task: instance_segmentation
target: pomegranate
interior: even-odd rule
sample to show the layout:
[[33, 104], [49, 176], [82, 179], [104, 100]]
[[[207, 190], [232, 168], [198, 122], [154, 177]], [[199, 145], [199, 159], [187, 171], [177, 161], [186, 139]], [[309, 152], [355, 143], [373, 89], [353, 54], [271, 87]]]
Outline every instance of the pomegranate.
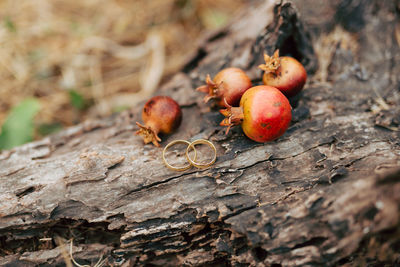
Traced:
[[233, 106], [237, 106], [243, 93], [252, 86], [250, 78], [246, 75], [244, 71], [238, 68], [226, 68], [221, 71], [215, 76], [213, 80], [211, 79], [210, 75], [207, 75], [206, 80], [206, 85], [197, 88], [196, 90], [209, 94], [204, 97], [204, 101], [207, 102], [211, 99], [215, 99], [217, 101], [217, 105], [221, 107], [225, 107], [225, 100], [229, 105]]
[[307, 74], [302, 64], [294, 58], [285, 56], [283, 57], [279, 57], [279, 50], [276, 50], [273, 56], [271, 57], [266, 54], [264, 56], [265, 64], [259, 65], [259, 68], [265, 71], [263, 78], [263, 84], [274, 87], [280, 90], [286, 97], [291, 97], [299, 93], [303, 88], [307, 78]]
[[167, 96], [155, 96], [150, 99], [144, 106], [142, 113], [142, 119], [145, 125], [143, 125], [138, 122], [136, 122], [140, 129], [135, 133], [142, 136], [145, 144], [152, 142], [156, 146], [160, 146], [158, 142], [162, 142], [158, 135], [160, 133], [165, 134], [169, 134], [178, 128], [181, 122], [182, 118], [182, 113], [178, 103], [171, 98]]
[[226, 133], [228, 133], [231, 126], [237, 125], [241, 124], [243, 131], [247, 137], [257, 142], [265, 142], [274, 140], [281, 136], [288, 128], [292, 117], [290, 104], [287, 98], [276, 88], [269, 86], [262, 85], [253, 87], [246, 91], [242, 96], [239, 107], [229, 107], [220, 111], [226, 118], [219, 124], [222, 126], [228, 126]]

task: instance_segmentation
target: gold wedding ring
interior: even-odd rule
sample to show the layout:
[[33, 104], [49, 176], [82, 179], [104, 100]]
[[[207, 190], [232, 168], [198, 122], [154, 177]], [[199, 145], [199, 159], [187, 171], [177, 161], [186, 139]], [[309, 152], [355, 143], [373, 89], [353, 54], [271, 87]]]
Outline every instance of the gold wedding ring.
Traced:
[[[176, 171], [184, 171], [188, 169], [192, 166], [196, 167], [197, 168], [206, 168], [212, 165], [216, 160], [216, 148], [210, 141], [203, 139], [199, 139], [192, 142], [191, 143], [185, 140], [175, 140], [166, 145], [165, 147], [162, 154], [163, 161], [166, 166], [170, 169]], [[187, 165], [179, 166], [174, 166], [168, 163], [165, 157], [165, 154], [168, 149], [172, 146], [179, 143], [183, 143], [188, 145], [186, 151], [186, 159], [188, 160], [188, 164]], [[214, 154], [212, 160], [206, 163], [196, 162], [197, 151], [195, 147], [198, 144], [204, 144], [210, 146], [213, 150]], [[194, 150], [194, 158], [192, 159], [189, 154], [191, 150]]]
[[[175, 171], [184, 171], [190, 168], [193, 165], [189, 162], [188, 164], [181, 166], [176, 167], [168, 163], [165, 157], [165, 154], [168, 149], [169, 148], [174, 145], [179, 143], [183, 143], [188, 145], [189, 147], [191, 143], [185, 140], [175, 140], [171, 142], [166, 146], [165, 147], [162, 154], [163, 161], [166, 166], [171, 169]], [[196, 159], [197, 152], [194, 148], [194, 158]]]
[[[204, 168], [208, 167], [213, 164], [216, 160], [216, 154], [217, 154], [215, 146], [209, 141], [204, 139], [198, 139], [189, 144], [186, 150], [186, 157], [190, 164], [197, 168]], [[192, 159], [190, 158], [189, 153], [192, 148], [196, 153], [195, 145], [197, 145], [198, 144], [204, 144], [210, 146], [213, 150], [214, 154], [212, 160], [206, 163], [195, 162], [196, 158], [195, 156], [194, 159]]]

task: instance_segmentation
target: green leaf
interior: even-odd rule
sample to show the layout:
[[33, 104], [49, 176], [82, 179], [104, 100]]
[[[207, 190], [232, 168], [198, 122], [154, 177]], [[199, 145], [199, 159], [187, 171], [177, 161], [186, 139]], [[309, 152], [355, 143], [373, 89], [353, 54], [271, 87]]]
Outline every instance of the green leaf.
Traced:
[[70, 102], [72, 106], [79, 110], [83, 110], [86, 106], [85, 100], [81, 94], [80, 94], [75, 90], [69, 90]]
[[33, 121], [34, 117], [40, 109], [40, 103], [35, 99], [26, 99], [18, 105], [12, 109], [6, 120], [2, 126], [1, 130], [0, 139], [0, 149], [9, 149], [27, 142], [32, 141], [33, 137], [34, 129], [34, 125]]
[[55, 122], [57, 123], [48, 123], [40, 124], [37, 128], [38, 133], [42, 136], [45, 136], [50, 134], [55, 133], [59, 131], [63, 128], [61, 124], [62, 123]]
[[5, 27], [7, 28], [9, 32], [14, 33], [18, 30], [17, 29], [14, 23], [8, 15], [4, 20]]

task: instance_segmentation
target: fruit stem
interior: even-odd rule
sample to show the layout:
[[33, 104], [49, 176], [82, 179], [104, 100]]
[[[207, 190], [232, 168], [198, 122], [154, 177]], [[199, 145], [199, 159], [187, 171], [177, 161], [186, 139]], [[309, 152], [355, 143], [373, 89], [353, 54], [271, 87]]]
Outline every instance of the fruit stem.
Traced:
[[229, 133], [231, 127], [237, 125], [241, 124], [243, 121], [244, 116], [242, 107], [233, 107], [226, 103], [226, 100], [225, 103], [228, 107], [226, 109], [222, 109], [221, 108], [220, 113], [226, 117], [225, 119], [221, 121], [220, 126], [225, 126], [229, 127], [226, 129], [225, 135]]
[[158, 131], [156, 127], [153, 126], [143, 125], [138, 122], [136, 122], [136, 123], [139, 128], [139, 130], [134, 133], [137, 135], [138, 135], [142, 136], [145, 144], [152, 143], [156, 146], [158, 147], [161, 145], [157, 142], [161, 142], [161, 140], [158, 135]]
[[257, 67], [266, 72], [267, 73], [271, 72], [273, 73], [277, 73], [280, 66], [279, 49], [277, 49], [271, 57], [265, 53], [264, 52], [264, 56], [265, 64], [262, 64]]
[[215, 83], [211, 78], [209, 74], [208, 74], [206, 78], [206, 85], [201, 86], [196, 89], [196, 90], [202, 92], [207, 93], [209, 94], [204, 97], [204, 102], [206, 103], [211, 99], [220, 98], [221, 96], [221, 87], [223, 82], [221, 82], [218, 84]]

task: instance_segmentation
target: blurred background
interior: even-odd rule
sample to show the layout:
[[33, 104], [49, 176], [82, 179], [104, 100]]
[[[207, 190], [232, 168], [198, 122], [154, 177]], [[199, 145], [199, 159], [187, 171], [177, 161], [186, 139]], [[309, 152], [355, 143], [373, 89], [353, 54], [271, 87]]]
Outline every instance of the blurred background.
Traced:
[[199, 39], [205, 32], [214, 30], [227, 24], [233, 15], [249, 1], [241, 0], [84, 0], [80, 1], [62, 0], [0, 0], [0, 135], [0, 149], [7, 149], [42, 137], [87, 119], [100, 117], [124, 110], [149, 97], [160, 84], [181, 68], [187, 55], [195, 52]]

